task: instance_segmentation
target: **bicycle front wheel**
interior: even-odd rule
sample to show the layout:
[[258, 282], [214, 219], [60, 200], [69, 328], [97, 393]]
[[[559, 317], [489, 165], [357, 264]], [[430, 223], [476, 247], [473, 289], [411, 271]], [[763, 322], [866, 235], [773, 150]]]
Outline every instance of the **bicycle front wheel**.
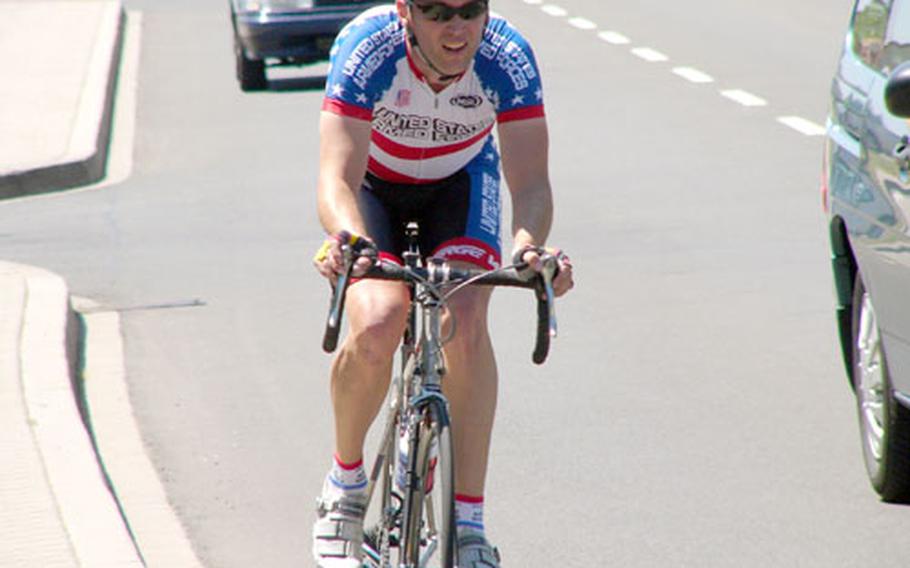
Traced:
[[455, 568], [454, 473], [453, 449], [448, 412], [442, 401], [431, 401], [425, 406], [419, 426], [417, 460], [414, 467], [415, 485], [410, 495], [403, 533], [402, 549], [410, 566], [425, 568]]

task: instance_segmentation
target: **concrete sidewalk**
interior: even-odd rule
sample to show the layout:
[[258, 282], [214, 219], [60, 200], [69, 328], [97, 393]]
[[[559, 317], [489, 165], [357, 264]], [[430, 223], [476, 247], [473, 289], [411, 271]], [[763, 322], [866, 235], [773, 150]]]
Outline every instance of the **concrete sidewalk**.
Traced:
[[103, 177], [110, 133], [111, 114], [124, 20], [122, 7], [118, 0], [17, 0], [0, 0], [0, 54], [4, 55], [3, 77], [0, 81], [0, 199], [51, 192], [92, 183]]
[[[80, 334], [66, 284], [60, 277], [39, 269], [0, 261], [0, 433], [0, 451], [3, 461], [0, 479], [0, 564], [5, 567], [138, 567], [144, 565], [97, 459], [94, 444], [81, 414], [76, 373]], [[4, 72], [0, 84], [0, 199], [35, 195], [93, 183], [104, 176], [124, 18], [121, 2], [112, 0], [0, 0], [0, 52], [4, 57]]]
[[79, 334], [78, 323], [72, 310], [66, 285], [60, 277], [36, 268], [0, 262], [0, 392], [0, 451], [5, 458], [0, 476], [0, 565], [28, 567], [139, 567], [143, 564], [98, 462], [91, 438], [83, 422], [74, 391]]

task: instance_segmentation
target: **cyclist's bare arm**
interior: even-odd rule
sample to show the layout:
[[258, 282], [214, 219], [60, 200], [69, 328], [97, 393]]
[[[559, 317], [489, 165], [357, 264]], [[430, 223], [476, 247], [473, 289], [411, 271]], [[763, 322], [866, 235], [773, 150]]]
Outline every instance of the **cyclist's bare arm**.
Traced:
[[[318, 183], [318, 209], [320, 221], [327, 232], [333, 236], [344, 230], [365, 236], [365, 227], [357, 205], [357, 193], [360, 189], [367, 168], [371, 129], [370, 121], [341, 116], [324, 110], [320, 119], [320, 167]], [[342, 269], [339, 247], [331, 245], [322, 261], [316, 260], [316, 267], [324, 276], [329, 277]]]
[[498, 128], [502, 158], [503, 171], [512, 196], [513, 210], [512, 226], [514, 242], [516, 249], [526, 245], [543, 245], [549, 233], [552, 217], [552, 198], [548, 170], [548, 136], [545, 118], [536, 118], [502, 123]]
[[[501, 123], [498, 128], [502, 158], [503, 171], [512, 196], [513, 216], [512, 224], [514, 247], [516, 251], [535, 246], [543, 246], [549, 234], [553, 215], [553, 202], [548, 169], [548, 131], [545, 117]], [[554, 292], [559, 297], [573, 287], [572, 266], [567, 257], [559, 256], [559, 273], [553, 283]], [[532, 250], [521, 258], [537, 271], [541, 269], [540, 256]]]

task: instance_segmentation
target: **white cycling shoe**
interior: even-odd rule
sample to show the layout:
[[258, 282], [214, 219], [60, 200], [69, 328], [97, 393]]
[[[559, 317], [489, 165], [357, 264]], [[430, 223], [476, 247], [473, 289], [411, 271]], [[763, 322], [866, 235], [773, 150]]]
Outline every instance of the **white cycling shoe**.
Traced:
[[457, 568], [500, 568], [500, 555], [498, 549], [492, 546], [483, 534], [467, 531], [458, 536], [457, 540], [458, 554], [458, 564]]
[[358, 494], [335, 496], [328, 490], [328, 479], [321, 498], [317, 500], [317, 519], [313, 528], [313, 552], [318, 568], [362, 568], [363, 523], [366, 507], [366, 496]]

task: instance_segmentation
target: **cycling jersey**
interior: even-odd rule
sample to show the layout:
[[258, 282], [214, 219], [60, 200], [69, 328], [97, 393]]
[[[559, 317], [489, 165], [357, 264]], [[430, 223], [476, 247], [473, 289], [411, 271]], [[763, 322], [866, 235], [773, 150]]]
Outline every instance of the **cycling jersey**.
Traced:
[[498, 168], [498, 156], [492, 146], [491, 137], [494, 123], [544, 116], [543, 97], [538, 69], [529, 45], [519, 32], [499, 16], [491, 16], [473, 63], [461, 77], [438, 93], [432, 90], [414, 63], [406, 41], [406, 31], [394, 5], [372, 8], [351, 21], [339, 34], [332, 51], [323, 109], [345, 116], [372, 121], [372, 135], [368, 171], [380, 179], [396, 183], [423, 183], [441, 180], [456, 173], [483, 152], [487, 152], [493, 167]]
[[528, 42], [501, 17], [491, 15], [478, 51], [465, 73], [438, 93], [431, 88], [413, 60], [402, 22], [394, 5], [371, 8], [350, 22], [339, 34], [332, 49], [323, 110], [371, 122], [372, 128], [367, 175], [360, 198], [360, 207], [370, 235], [378, 244], [383, 256], [393, 260], [402, 252], [404, 223], [412, 219], [421, 221], [421, 250], [433, 256], [472, 263], [486, 269], [497, 267], [501, 262], [499, 156], [492, 137], [494, 124], [544, 116], [542, 89], [538, 69]]

